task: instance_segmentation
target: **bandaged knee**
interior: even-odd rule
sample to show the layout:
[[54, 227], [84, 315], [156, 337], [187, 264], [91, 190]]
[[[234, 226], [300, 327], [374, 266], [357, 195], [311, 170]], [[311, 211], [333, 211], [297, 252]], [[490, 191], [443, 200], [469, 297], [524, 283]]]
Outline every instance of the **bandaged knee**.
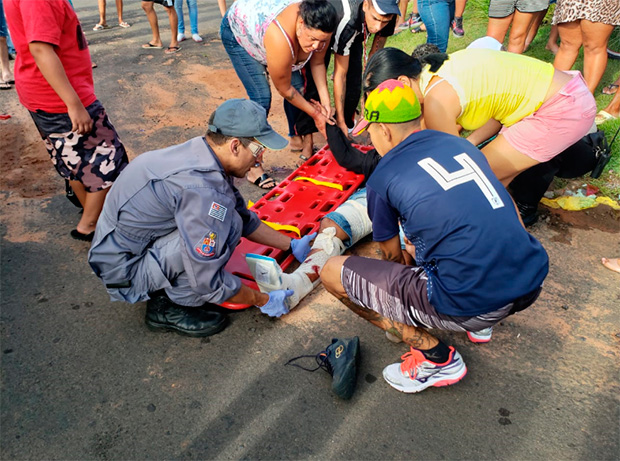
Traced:
[[372, 223], [368, 215], [365, 196], [354, 199], [350, 199], [340, 206], [332, 213], [328, 214], [327, 217], [332, 220], [342, 228], [344, 232], [348, 235], [350, 240], [346, 245], [350, 247], [363, 238], [370, 234], [372, 230]]

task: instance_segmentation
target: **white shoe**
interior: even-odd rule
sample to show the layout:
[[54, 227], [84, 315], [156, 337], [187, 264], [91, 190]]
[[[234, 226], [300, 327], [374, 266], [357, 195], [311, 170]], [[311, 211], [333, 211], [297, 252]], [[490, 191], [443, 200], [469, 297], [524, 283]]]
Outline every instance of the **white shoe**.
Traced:
[[249, 269], [261, 292], [265, 293], [269, 293], [276, 290], [293, 290], [293, 294], [285, 299], [289, 309], [292, 309], [308, 294], [312, 291], [314, 285], [305, 274], [296, 272], [289, 274], [283, 272], [276, 260], [270, 257], [248, 253], [246, 259]]
[[177, 37], [177, 41], [180, 42], [184, 41], [185, 40], [186, 40], [185, 34], [183, 33], [178, 33]]
[[473, 332], [467, 332], [468, 337], [472, 342], [477, 343], [486, 343], [490, 341], [492, 336], [493, 328], [492, 326], [487, 328]]
[[449, 346], [450, 354], [448, 360], [442, 364], [434, 363], [427, 359], [421, 351], [411, 348], [410, 352], [406, 353], [401, 357], [404, 361], [400, 363], [391, 364], [383, 370], [383, 376], [389, 385], [402, 392], [407, 393], [417, 393], [431, 386], [438, 387], [450, 385], [459, 381], [467, 374], [467, 369], [461, 356], [454, 348]]
[[192, 38], [195, 42], [199, 43], [203, 41], [202, 37], [199, 34], [195, 33], [197, 34], [192, 34]]

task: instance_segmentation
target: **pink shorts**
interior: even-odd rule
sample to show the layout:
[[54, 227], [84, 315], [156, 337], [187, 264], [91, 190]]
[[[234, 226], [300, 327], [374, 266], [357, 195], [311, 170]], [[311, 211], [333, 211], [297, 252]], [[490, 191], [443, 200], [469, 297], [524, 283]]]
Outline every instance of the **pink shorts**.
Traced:
[[501, 133], [510, 145], [520, 152], [540, 162], [548, 161], [585, 136], [593, 125], [597, 109], [595, 100], [588, 88], [581, 74], [577, 72], [575, 76], [535, 112], [509, 127], [504, 128]]

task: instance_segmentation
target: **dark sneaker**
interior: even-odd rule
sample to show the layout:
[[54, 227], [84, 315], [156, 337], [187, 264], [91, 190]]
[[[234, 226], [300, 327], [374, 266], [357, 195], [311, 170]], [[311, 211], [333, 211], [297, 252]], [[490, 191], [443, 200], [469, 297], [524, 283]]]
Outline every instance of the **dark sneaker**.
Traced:
[[147, 302], [147, 306], [145, 320], [146, 325], [152, 330], [169, 330], [174, 331], [182, 335], [194, 337], [204, 337], [213, 335], [223, 330], [227, 324], [227, 315], [199, 307], [192, 307], [182, 306], [175, 303], [168, 298], [162, 290], [153, 295]]
[[413, 32], [417, 32], [421, 27], [423, 23], [419, 14], [417, 13], [411, 13], [407, 19], [402, 23], [398, 26], [396, 28], [395, 32], [397, 33], [401, 32], [405, 30], [410, 30]]
[[534, 205], [522, 203], [515, 200], [518, 209], [522, 220], [525, 227], [528, 227], [536, 223], [538, 219], [537, 206], [538, 205]]
[[451, 24], [451, 28], [454, 36], [458, 37], [462, 37], [466, 34], [463, 28], [463, 18], [461, 17], [455, 17]]
[[[359, 359], [359, 337], [356, 336], [352, 338], [342, 339], [332, 339], [332, 342], [326, 349], [315, 356], [300, 356], [289, 360], [286, 365], [291, 365], [305, 370], [313, 372], [321, 368], [328, 372], [333, 377], [332, 386], [332, 391], [339, 397], [343, 399], [350, 399], [354, 392], [356, 384], [357, 372], [357, 363]], [[315, 357], [317, 363], [317, 367], [312, 369], [306, 368], [293, 362], [300, 358]]]

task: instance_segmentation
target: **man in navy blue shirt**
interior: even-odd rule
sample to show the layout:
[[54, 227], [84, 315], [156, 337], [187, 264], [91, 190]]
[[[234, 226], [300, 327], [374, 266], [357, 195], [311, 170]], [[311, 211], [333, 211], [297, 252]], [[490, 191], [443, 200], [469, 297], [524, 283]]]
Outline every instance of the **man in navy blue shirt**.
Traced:
[[[510, 196], [494, 175], [482, 153], [465, 139], [432, 130], [420, 131], [420, 105], [412, 89], [396, 80], [388, 80], [371, 92], [366, 100], [364, 121], [356, 129], [356, 134], [367, 128], [375, 148], [382, 157], [367, 183], [368, 212], [372, 222], [374, 240], [379, 242], [384, 261], [352, 256], [340, 256], [329, 259], [320, 275], [324, 286], [352, 310], [410, 346], [411, 350], [403, 356], [403, 362], [390, 365], [383, 370], [384, 379], [394, 388], [407, 393], [419, 392], [430, 386], [443, 386], [453, 384], [465, 376], [467, 369], [459, 353], [427, 332], [426, 328], [457, 331], [475, 332], [489, 328], [504, 318], [531, 305], [537, 298], [548, 269], [548, 257], [540, 243], [523, 228]], [[406, 265], [399, 238], [399, 221], [404, 232], [407, 252], [415, 261], [415, 265]]]

